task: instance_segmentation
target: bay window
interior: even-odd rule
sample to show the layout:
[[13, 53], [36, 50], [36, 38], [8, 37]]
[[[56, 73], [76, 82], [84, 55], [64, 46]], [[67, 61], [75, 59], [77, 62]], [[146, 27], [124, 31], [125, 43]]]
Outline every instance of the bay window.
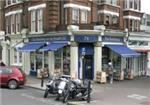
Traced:
[[72, 23], [76, 23], [74, 24], [79, 23], [79, 9], [72, 9]]
[[38, 9], [40, 10], [37, 10], [37, 32], [42, 32], [43, 30], [43, 19], [42, 21], [43, 17], [42, 19], [43, 15], [43, 13], [42, 9]]
[[20, 14], [16, 14], [16, 33], [19, 32], [20, 32]]
[[81, 23], [87, 23], [88, 15], [88, 11], [82, 10], [81, 13]]
[[15, 23], [15, 16], [13, 15], [11, 15], [11, 34], [14, 33]]
[[36, 32], [36, 29], [35, 31], [36, 28], [35, 29], [36, 26], [36, 11], [34, 10], [32, 11], [31, 12], [31, 32]]

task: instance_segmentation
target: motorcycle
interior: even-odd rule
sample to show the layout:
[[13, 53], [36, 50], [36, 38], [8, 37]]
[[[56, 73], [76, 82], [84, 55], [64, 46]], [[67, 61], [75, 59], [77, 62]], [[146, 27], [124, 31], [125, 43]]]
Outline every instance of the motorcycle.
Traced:
[[62, 80], [64, 79], [68, 80], [66, 79], [70, 79], [70, 76], [66, 75], [61, 75], [63, 76], [56, 76], [52, 77], [48, 83], [46, 85], [46, 89], [44, 94], [44, 98], [48, 98], [47, 97], [49, 93], [52, 94], [58, 94], [58, 88], [60, 90], [58, 86], [61, 86], [59, 84], [61, 83], [62, 85]]
[[67, 102], [69, 97], [71, 97], [73, 99], [78, 99], [87, 100], [89, 103], [90, 99], [90, 95], [92, 90], [91, 85], [89, 80], [84, 80], [82, 84], [81, 80], [70, 80], [68, 83], [66, 90], [63, 96], [63, 103], [66, 103]]
[[48, 83], [46, 83], [46, 89], [44, 94], [44, 98], [48, 98], [47, 97], [49, 93], [52, 94], [57, 94], [58, 89], [58, 85], [60, 81], [60, 78], [58, 77], [53, 77], [53, 79], [52, 77]]
[[61, 80], [58, 87], [58, 95], [56, 99], [57, 100], [61, 99], [59, 98], [62, 97], [63, 97], [66, 92], [67, 87], [69, 80], [65, 78], [61, 78]]

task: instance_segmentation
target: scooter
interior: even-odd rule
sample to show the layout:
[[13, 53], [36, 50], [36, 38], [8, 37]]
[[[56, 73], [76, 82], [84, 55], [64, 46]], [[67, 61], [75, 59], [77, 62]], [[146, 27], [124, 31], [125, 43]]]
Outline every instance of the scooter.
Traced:
[[58, 86], [60, 81], [60, 77], [54, 77], [47, 83], [46, 84], [46, 89], [44, 94], [44, 98], [47, 98], [48, 94], [57, 94], [58, 90]]
[[90, 81], [88, 80], [84, 80], [82, 83], [81, 80], [71, 80], [69, 81], [67, 86], [68, 86], [66, 89], [66, 91], [63, 96], [63, 103], [66, 103], [67, 102], [69, 97], [73, 98], [71, 99], [87, 100], [89, 103], [90, 99], [90, 95], [92, 90], [90, 83]]
[[46, 85], [46, 89], [44, 94], [44, 98], [47, 98], [48, 94], [58, 94], [58, 89], [61, 90], [57, 87], [60, 86], [60, 82], [62, 85], [62, 80], [65, 79], [70, 79], [70, 76], [66, 75], [61, 75], [63, 76], [56, 76], [52, 77], [48, 83]]

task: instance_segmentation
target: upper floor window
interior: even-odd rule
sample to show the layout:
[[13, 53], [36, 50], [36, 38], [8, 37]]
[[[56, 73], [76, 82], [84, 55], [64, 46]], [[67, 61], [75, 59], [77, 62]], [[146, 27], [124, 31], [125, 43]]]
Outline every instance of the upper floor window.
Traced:
[[36, 29], [35, 31], [36, 28], [35, 29], [36, 26], [36, 11], [34, 10], [32, 11], [31, 12], [31, 32], [36, 32]]
[[125, 9], [129, 9], [140, 10], [140, 0], [125, 0], [124, 5]]
[[72, 9], [72, 23], [79, 23], [79, 9]]
[[113, 5], [117, 5], [117, 0], [98, 0], [98, 3], [104, 3]]
[[14, 33], [15, 32], [14, 28], [15, 30], [15, 15], [11, 15], [11, 33]]
[[18, 14], [20, 13], [16, 14], [16, 32], [20, 32], [20, 26], [21, 28], [20, 21], [20, 14]]
[[6, 20], [6, 34], [9, 34], [10, 23], [9, 25], [10, 21], [9, 23], [9, 17], [7, 15]]
[[43, 30], [43, 19], [42, 21], [43, 17], [42, 19], [43, 15], [43, 11], [44, 10], [40, 9], [38, 10], [37, 11], [37, 30], [38, 32], [42, 32]]
[[32, 10], [31, 13], [31, 32], [43, 32], [43, 9], [39, 9], [35, 10]]
[[5, 3], [6, 1], [6, 6], [10, 5], [21, 2], [23, 0], [6, 0]]
[[82, 10], [81, 13], [81, 23], [87, 23], [88, 15], [88, 11]]
[[130, 9], [134, 8], [133, 7], [133, 0], [130, 0]]

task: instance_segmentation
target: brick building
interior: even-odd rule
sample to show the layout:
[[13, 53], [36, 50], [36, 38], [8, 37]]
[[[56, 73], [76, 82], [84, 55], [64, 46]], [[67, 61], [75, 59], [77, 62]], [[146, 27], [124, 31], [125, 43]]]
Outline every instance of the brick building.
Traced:
[[[47, 68], [50, 74], [59, 73], [64, 74], [68, 74], [73, 75], [79, 78], [85, 78], [96, 79], [96, 73], [99, 71], [107, 71], [107, 63], [110, 58], [114, 63], [114, 68], [120, 73], [127, 65], [130, 71], [135, 70], [134, 65], [131, 67], [129, 67], [134, 62], [129, 63], [126, 58], [133, 59], [139, 55], [135, 52], [128, 48], [125, 44], [128, 37], [128, 32], [135, 31], [140, 31], [140, 21], [142, 14], [140, 11], [140, 0], [74, 0], [38, 0], [34, 1], [22, 0], [6, 0], [5, 5], [5, 32], [7, 36], [11, 39], [9, 49], [11, 50], [7, 52], [9, 56], [4, 56], [7, 60], [9, 58], [10, 65], [14, 65], [21, 66], [26, 73], [26, 74], [37, 75], [38, 71], [42, 68]], [[122, 48], [123, 50], [127, 50], [124, 55], [120, 51], [116, 51], [112, 48], [113, 46]], [[127, 32], [124, 32], [125, 28]]]

